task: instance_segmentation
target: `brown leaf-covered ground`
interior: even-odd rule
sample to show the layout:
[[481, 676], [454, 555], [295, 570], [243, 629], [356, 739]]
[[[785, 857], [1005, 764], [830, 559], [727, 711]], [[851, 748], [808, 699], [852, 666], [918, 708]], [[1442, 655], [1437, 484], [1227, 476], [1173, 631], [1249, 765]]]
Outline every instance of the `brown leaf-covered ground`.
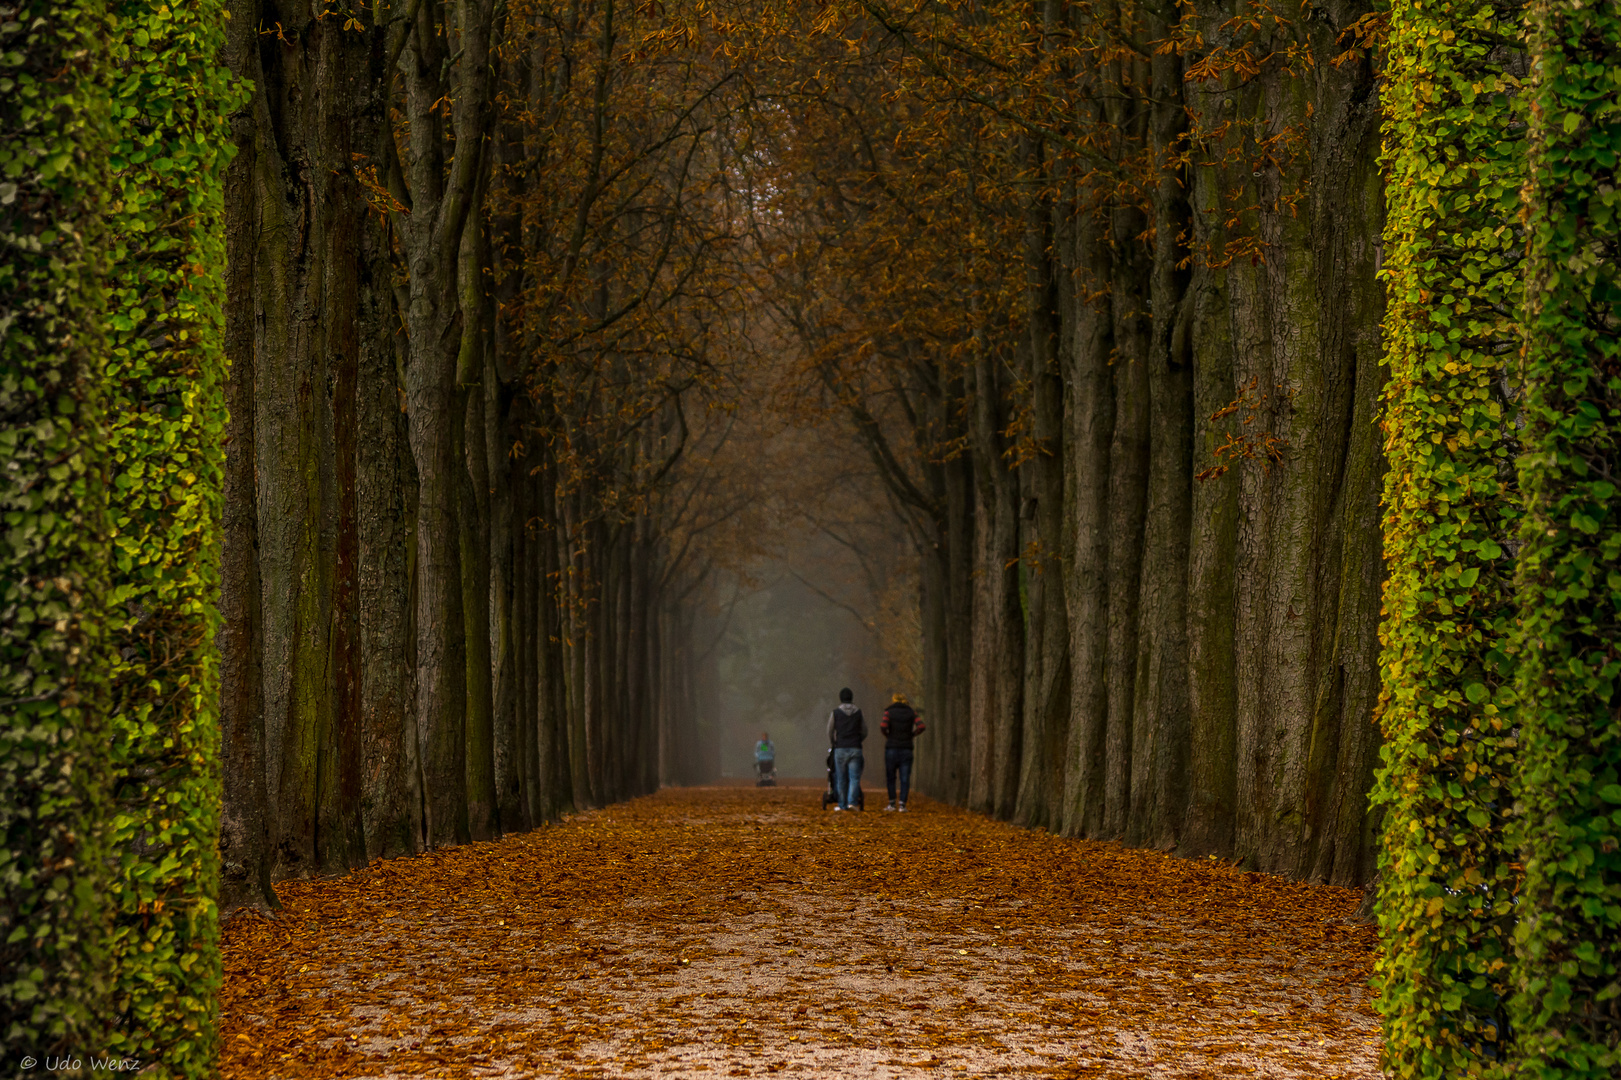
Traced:
[[823, 813], [816, 787], [673, 789], [504, 840], [376, 863], [342, 879], [279, 885], [285, 911], [275, 919], [241, 915], [225, 927], [224, 1078], [793, 1076], [858, 1077], [1377, 1077], [1377, 1028], [1367, 994], [1373, 931], [1350, 921], [1360, 894], [1014, 827], [919, 799], [907, 814], [882, 813], [882, 793], [868, 790], [867, 813]]

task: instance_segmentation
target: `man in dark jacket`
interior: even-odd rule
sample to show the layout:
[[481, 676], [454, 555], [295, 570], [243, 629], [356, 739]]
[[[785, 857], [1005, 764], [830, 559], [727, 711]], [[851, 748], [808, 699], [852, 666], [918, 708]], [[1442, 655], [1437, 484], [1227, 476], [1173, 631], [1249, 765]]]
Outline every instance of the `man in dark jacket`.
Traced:
[[[891, 705], [884, 713], [879, 728], [885, 736], [885, 771], [889, 802], [885, 811], [905, 811], [914, 756], [913, 739], [924, 730], [924, 723], [918, 715], [907, 703], [904, 694], [895, 693]], [[899, 783], [899, 798], [897, 803], [897, 778]]]
[[838, 802], [835, 809], [840, 811], [856, 809], [859, 798], [861, 776], [864, 764], [862, 747], [867, 731], [863, 715], [853, 703], [853, 693], [848, 687], [839, 692], [840, 703], [830, 715], [827, 727], [828, 740], [833, 749], [835, 788]]

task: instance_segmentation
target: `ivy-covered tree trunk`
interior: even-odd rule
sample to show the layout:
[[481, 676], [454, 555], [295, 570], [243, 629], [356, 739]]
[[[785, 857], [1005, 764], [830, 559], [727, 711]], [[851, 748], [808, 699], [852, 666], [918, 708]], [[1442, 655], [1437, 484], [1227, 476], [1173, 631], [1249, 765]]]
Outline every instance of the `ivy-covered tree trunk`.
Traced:
[[0, 97], [0, 386], [0, 516], [7, 525], [0, 541], [0, 840], [0, 1059], [11, 1062], [105, 1045], [114, 1014], [108, 965], [110, 773], [108, 767], [109, 563], [105, 281], [111, 238], [101, 217], [107, 206], [112, 23], [103, 2], [0, 2], [0, 52], [6, 55], [7, 90]]
[[1525, 291], [1524, 412], [1519, 477], [1525, 506], [1515, 580], [1518, 615], [1514, 647], [1521, 747], [1514, 787], [1522, 816], [1514, 833], [1525, 869], [1517, 913], [1512, 1009], [1521, 1076], [1594, 1080], [1621, 1075], [1621, 768], [1621, 721], [1616, 690], [1621, 658], [1621, 280], [1621, 8], [1537, 0], [1531, 6], [1531, 71]]
[[210, 2], [179, 7], [142, 3], [120, 4], [114, 50], [120, 69], [114, 100], [124, 117], [112, 155], [117, 207], [109, 315], [111, 347], [107, 441], [112, 487], [114, 644], [119, 658], [113, 672], [112, 762], [116, 773], [112, 843], [118, 862], [111, 944], [119, 1027], [111, 1048], [116, 1054], [159, 1063], [165, 1075], [203, 1077], [212, 1070], [220, 961], [217, 946], [219, 870], [219, 669], [214, 637], [218, 626], [220, 527], [226, 421], [222, 313], [225, 250], [222, 189], [229, 145], [226, 118], [236, 101], [228, 72], [216, 62], [223, 44], [224, 5]]
[[1517, 876], [1505, 832], [1517, 740], [1509, 707], [1514, 672], [1505, 650], [1512, 612], [1513, 415], [1503, 385], [1520, 337], [1513, 317], [1521, 295], [1516, 217], [1523, 167], [1517, 52], [1503, 44], [1519, 37], [1515, 11], [1473, 0], [1409, 0], [1392, 7], [1384, 97], [1386, 189], [1385, 264], [1389, 300], [1384, 340], [1390, 371], [1384, 425], [1389, 466], [1384, 495], [1384, 546], [1389, 576], [1384, 589], [1379, 717], [1387, 743], [1374, 797], [1385, 815], [1378, 908], [1384, 951], [1377, 968], [1386, 1039], [1385, 1068], [1398, 1077], [1462, 1076], [1507, 1053], [1505, 1015]]

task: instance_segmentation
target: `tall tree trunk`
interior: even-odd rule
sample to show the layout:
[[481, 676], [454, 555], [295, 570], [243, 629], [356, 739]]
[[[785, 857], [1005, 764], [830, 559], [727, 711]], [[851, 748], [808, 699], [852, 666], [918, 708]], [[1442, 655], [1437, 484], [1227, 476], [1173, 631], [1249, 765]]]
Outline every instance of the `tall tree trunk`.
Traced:
[[997, 692], [994, 715], [990, 797], [992, 812], [1003, 819], [1012, 816], [1018, 791], [1018, 771], [1022, 758], [1024, 671], [1026, 647], [1026, 623], [1021, 596], [1021, 582], [1027, 574], [1019, 543], [1019, 485], [1017, 477], [1001, 461], [995, 487], [996, 502], [992, 550], [996, 561], [984, 569], [997, 575], [999, 587], [994, 598], [998, 605], [997, 634], [992, 645], [995, 655]]
[[928, 715], [929, 731], [917, 748], [918, 785], [938, 798], [945, 797], [948, 769], [945, 740], [948, 736], [947, 715], [947, 681], [949, 669], [947, 661], [948, 560], [938, 541], [924, 543], [920, 556], [920, 596], [922, 644], [922, 671], [925, 711]]
[[541, 812], [547, 819], [566, 809], [585, 805], [576, 802], [568, 730], [570, 712], [567, 705], [563, 643], [564, 631], [558, 607], [560, 588], [555, 476], [548, 456], [544, 452], [538, 453], [540, 473], [535, 482], [536, 505], [542, 516], [536, 526], [535, 577], [536, 622], [535, 635], [537, 682], [536, 748], [537, 768], [544, 794], [541, 800]]
[[[465, 711], [468, 818], [469, 832], [474, 840], [487, 840], [498, 834], [491, 626], [491, 549], [492, 537], [484, 388], [481, 381], [459, 386], [460, 412], [464, 419], [459, 439], [463, 468], [458, 476], [462, 508], [458, 518], [461, 553], [461, 579], [467, 697]], [[464, 335], [475, 331], [464, 327]]]
[[524, 616], [519, 571], [521, 539], [514, 520], [524, 483], [521, 471], [514, 467], [515, 455], [507, 451], [519, 441], [513, 426], [512, 401], [500, 378], [493, 354], [486, 358], [484, 381], [487, 436], [485, 449], [489, 489], [490, 535], [490, 585], [488, 599], [492, 681], [493, 760], [499, 827], [508, 832], [531, 828], [527, 794], [527, 748], [529, 740], [519, 724], [523, 697], [517, 660], [522, 650], [518, 641]]
[[1105, 667], [1107, 718], [1104, 740], [1104, 805], [1100, 836], [1115, 838], [1126, 834], [1130, 812], [1134, 713], [1144, 535], [1149, 485], [1149, 356], [1152, 320], [1145, 301], [1150, 295], [1151, 264], [1137, 239], [1148, 222], [1135, 209], [1116, 209], [1110, 214], [1114, 255], [1112, 265], [1113, 369], [1115, 416], [1109, 453], [1108, 499], [1107, 636]]
[[[1176, 100], [1183, 86], [1181, 58], [1164, 53], [1153, 58], [1150, 146], [1160, 176], [1153, 190], [1153, 263], [1149, 285], [1152, 313], [1152, 336], [1147, 357], [1149, 458], [1131, 747], [1129, 820], [1124, 834], [1130, 844], [1175, 848], [1186, 807], [1186, 776], [1190, 723], [1187, 654], [1187, 615], [1191, 484], [1192, 370], [1185, 270], [1188, 211], [1181, 174], [1170, 166], [1185, 128], [1183, 107]], [[1151, 12], [1148, 18], [1149, 32], [1157, 39], [1166, 38], [1172, 29]]]
[[[1378, 419], [1384, 381], [1382, 325], [1385, 311], [1385, 290], [1376, 277], [1378, 244], [1383, 231], [1384, 187], [1378, 160], [1380, 111], [1373, 70], [1366, 64], [1325, 65], [1317, 75], [1314, 113], [1319, 141], [1314, 148], [1314, 243], [1324, 252], [1316, 294], [1325, 316], [1319, 359], [1331, 377], [1329, 422], [1343, 434], [1342, 450], [1321, 480], [1319, 528], [1334, 538], [1319, 560], [1323, 604], [1315, 619], [1318, 680], [1304, 760], [1301, 794], [1309, 849], [1287, 872], [1344, 885], [1363, 884], [1373, 879], [1376, 831], [1367, 798], [1378, 757], [1378, 730], [1372, 718], [1379, 691], [1377, 636], [1383, 574], [1380, 503], [1385, 469]], [[1325, 32], [1317, 48], [1331, 49]]]
[[387, 231], [374, 215], [366, 218], [362, 283], [357, 456], [357, 515], [359, 522], [359, 635], [362, 666], [359, 721], [362, 743], [362, 800], [368, 857], [390, 857], [418, 850], [424, 832], [415, 715], [412, 507], [410, 497], [417, 487], [399, 377], [404, 343], [395, 306]]
[[1001, 637], [1002, 597], [1006, 572], [1001, 566], [996, 547], [998, 499], [997, 399], [999, 394], [992, 361], [982, 340], [978, 342], [974, 372], [973, 422], [970, 430], [973, 479], [973, 547], [966, 585], [970, 592], [970, 643], [965, 674], [970, 688], [967, 716], [968, 759], [967, 807], [979, 813], [991, 813], [996, 732], [1001, 692], [997, 679], [1000, 667], [996, 653]]
[[[971, 730], [970, 668], [974, 651], [972, 627], [975, 522], [972, 465], [963, 455], [942, 465], [946, 486], [945, 512], [946, 583], [944, 700], [938, 718], [943, 721], [937, 734], [941, 756], [941, 766], [937, 780], [942, 798], [954, 803], [965, 803], [970, 792]], [[961, 388], [949, 398], [960, 401]]]
[[375, 98], [367, 36], [341, 32], [334, 23], [245, 2], [233, 11], [233, 25], [260, 26], [266, 18], [294, 30], [291, 36], [242, 42], [232, 50], [239, 73], [253, 80], [251, 182], [237, 191], [257, 244], [250, 261], [239, 246], [238, 263], [252, 267], [253, 395], [239, 406], [253, 409], [267, 795], [274, 816], [275, 874], [282, 876], [345, 868], [364, 858], [358, 799], [360, 764], [356, 703], [354, 459], [344, 454], [355, 433], [359, 246], [353, 229], [365, 214], [352, 154], [365, 111]]
[[[1224, 425], [1212, 419], [1234, 399], [1233, 360], [1225, 291], [1226, 271], [1209, 268], [1197, 262], [1189, 288], [1192, 349], [1194, 353], [1192, 454], [1193, 483], [1188, 575], [1188, 622], [1189, 734], [1188, 801], [1178, 849], [1187, 856], [1228, 855], [1232, 850], [1236, 809], [1236, 769], [1235, 566], [1238, 525], [1238, 473], [1217, 459], [1215, 451], [1222, 445]], [[1225, 217], [1210, 211], [1219, 204], [1221, 177], [1203, 168], [1194, 170], [1194, 243], [1200, 250], [1220, 250], [1226, 242], [1217, 224]]]
[[[321, 743], [320, 798], [317, 845], [322, 872], [333, 873], [364, 865], [367, 861], [362, 811], [362, 689], [363, 667], [359, 621], [360, 530], [357, 483], [360, 322], [359, 258], [362, 247], [358, 233], [367, 223], [364, 213], [331, 221], [332, 247], [346, 254], [345, 274], [329, 284], [323, 310], [330, 323], [325, 382], [331, 401], [332, 434], [322, 442], [330, 455], [330, 497], [332, 505], [332, 585], [328, 704], [324, 712], [327, 724]], [[352, 169], [344, 174], [343, 204], [364, 206]]]
[[499, 833], [492, 630], [492, 547], [493, 539], [490, 440], [498, 437], [499, 417], [487, 414], [487, 400], [496, 388], [490, 342], [496, 320], [485, 282], [489, 261], [483, 199], [485, 170], [473, 186], [473, 202], [461, 237], [457, 285], [462, 322], [456, 377], [460, 403], [459, 456], [464, 468], [461, 477], [462, 512], [460, 516], [462, 608], [465, 628], [468, 827], [474, 840], [487, 840]]
[[[259, 243], [253, 211], [257, 109], [252, 101], [233, 118], [233, 136], [239, 150], [227, 173], [225, 194], [227, 258], [225, 347], [230, 371], [227, 393], [226, 467], [222, 502], [221, 623], [217, 638], [221, 672], [221, 764], [223, 780], [220, 841], [221, 871], [220, 909], [226, 912], [246, 905], [270, 910], [280, 905], [271, 884], [270, 820], [265, 768], [260, 582], [258, 561], [254, 387], [256, 379], [255, 323], [251, 292], [257, 276], [255, 261]], [[236, 12], [227, 38], [227, 62], [234, 72], [247, 70], [257, 42], [246, 12]]]
[[969, 675], [972, 697], [970, 716], [971, 745], [968, 805], [973, 809], [1005, 816], [1011, 813], [1021, 755], [1024, 630], [1019, 594], [1020, 554], [1018, 549], [1017, 484], [1002, 455], [1003, 395], [997, 360], [983, 346], [976, 365], [972, 438], [973, 446], [975, 549], [972, 575], [973, 639]]
[[[410, 125], [409, 158], [403, 166], [402, 191], [409, 199], [409, 212], [396, 217], [409, 278], [407, 308], [410, 355], [406, 374], [411, 446], [417, 469], [417, 724], [422, 753], [426, 831], [430, 847], [468, 840], [467, 652], [460, 516], [467, 474], [461, 437], [466, 407], [456, 385], [464, 334], [483, 333], [478, 311], [463, 312], [459, 276], [464, 232], [478, 226], [478, 196], [492, 90], [493, 0], [458, 0], [446, 7], [452, 22], [441, 27], [438, 4], [414, 5], [401, 65], [405, 78], [405, 113]], [[448, 100], [455, 152], [447, 138], [441, 107]], [[450, 38], [458, 42], [454, 57], [447, 49]]]
[[645, 514], [637, 514], [627, 561], [627, 651], [625, 659], [627, 682], [627, 706], [632, 725], [630, 764], [632, 768], [632, 794], [641, 795], [657, 790], [656, 757], [656, 731], [650, 706], [651, 673], [656, 670], [656, 653], [651, 640], [649, 610], [653, 606], [649, 593], [649, 578], [654, 556], [649, 539], [651, 523]]
[[[1347, 628], [1346, 645], [1365, 629], [1369, 598], [1363, 593], [1346, 610], [1341, 583], [1365, 581], [1369, 548], [1346, 548], [1345, 499], [1366, 507], [1366, 492], [1348, 493], [1360, 361], [1356, 327], [1370, 327], [1383, 309], [1370, 258], [1380, 226], [1372, 172], [1342, 164], [1372, 150], [1376, 121], [1371, 74], [1364, 65], [1328, 66], [1316, 78], [1276, 75], [1250, 93], [1267, 93], [1273, 104], [1267, 130], [1280, 132], [1311, 117], [1311, 173], [1285, 176], [1270, 167], [1251, 180], [1259, 210], [1252, 223], [1267, 246], [1268, 259], [1256, 267], [1236, 263], [1228, 278], [1233, 305], [1238, 389], [1254, 419], [1251, 428], [1277, 441], [1240, 466], [1241, 527], [1238, 590], [1237, 854], [1266, 869], [1301, 877], [1312, 871], [1322, 837], [1322, 788], [1333, 770], [1326, 762], [1339, 742], [1343, 677], [1335, 653], [1342, 612], [1363, 624]], [[1364, 443], [1357, 483], [1377, 482]], [[1306, 184], [1304, 210], [1289, 207], [1300, 184]], [[1331, 35], [1324, 28], [1314, 45], [1328, 55]]]
[[1059, 250], [1073, 253], [1063, 272], [1075, 282], [1066, 314], [1069, 327], [1065, 397], [1067, 471], [1066, 516], [1073, 530], [1073, 557], [1065, 577], [1070, 645], [1072, 711], [1066, 747], [1061, 828], [1066, 834], [1095, 836], [1103, 832], [1108, 711], [1107, 650], [1110, 603], [1110, 516], [1109, 485], [1116, 407], [1111, 364], [1114, 320], [1107, 288], [1112, 254], [1104, 238], [1104, 215], [1094, 210], [1091, 191], [1078, 192], [1070, 226], [1072, 241]]
[[[1060, 234], [1055, 199], [1033, 199], [1026, 211], [1026, 291], [1029, 332], [1027, 377], [1031, 387], [1035, 456], [1023, 471], [1028, 478], [1025, 497], [1034, 507], [1022, 515], [1027, 538], [1023, 548], [1028, 611], [1019, 785], [1012, 817], [1025, 825], [1059, 826], [1061, 819], [1063, 772], [1071, 707], [1069, 633], [1065, 594], [1065, 571], [1074, 556], [1065, 511], [1064, 427], [1060, 306], [1068, 301], [1072, 285], [1056, 261]], [[1057, 4], [1047, 3], [1050, 27]], [[1031, 151], [1039, 165], [1040, 143]]]
[[[540, 726], [546, 713], [541, 704], [542, 687], [540, 637], [543, 631], [538, 593], [542, 578], [537, 565], [540, 558], [534, 477], [530, 476], [530, 457], [515, 451], [507, 462], [513, 493], [513, 555], [512, 648], [517, 700], [513, 721], [525, 815], [532, 827], [547, 820], [543, 806], [550, 793], [542, 788]], [[521, 394], [513, 401], [513, 425], [518, 444], [522, 447], [525, 397]]]
[[583, 810], [597, 805], [591, 782], [587, 679], [589, 626], [584, 613], [588, 604], [585, 578], [590, 568], [578, 548], [578, 492], [561, 498], [563, 514], [559, 521], [564, 531], [557, 545], [560, 567], [566, 591], [560, 593], [560, 621], [565, 630], [563, 655], [566, 673], [563, 688], [566, 699], [567, 760], [574, 809]]

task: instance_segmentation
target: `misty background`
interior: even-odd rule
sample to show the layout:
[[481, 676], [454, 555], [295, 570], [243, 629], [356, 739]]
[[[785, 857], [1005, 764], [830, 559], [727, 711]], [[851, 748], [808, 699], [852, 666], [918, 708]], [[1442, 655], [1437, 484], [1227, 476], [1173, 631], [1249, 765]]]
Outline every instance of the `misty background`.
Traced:
[[909, 574], [874, 574], [855, 551], [825, 536], [813, 537], [779, 557], [763, 559], [746, 575], [731, 575], [716, 592], [718, 602], [709, 619], [714, 660], [709, 724], [699, 724], [698, 737], [713, 739], [712, 775], [722, 779], [755, 776], [753, 748], [764, 731], [775, 743], [778, 778], [826, 778], [826, 722], [842, 687], [850, 687], [868, 722], [868, 781], [875, 772], [881, 784], [881, 737], [876, 727], [894, 692], [901, 692], [922, 711], [917, 677], [921, 642], [916, 623], [916, 580]]
[[770, 732], [780, 778], [826, 780], [826, 722], [842, 687], [850, 687], [869, 724], [867, 778], [882, 781], [882, 742], [876, 724], [897, 691], [925, 716], [918, 538], [874, 468], [866, 446], [847, 438], [840, 404], [787, 410], [775, 388], [798, 370], [779, 355], [749, 373], [753, 382], [718, 443], [689, 452], [688, 463], [706, 508], [673, 532], [672, 543], [702, 565], [690, 597], [694, 723], [686, 727], [675, 782], [698, 784], [755, 777], [753, 750], [762, 732]]
[[[851, 687], [873, 733], [891, 692], [884, 684], [881, 663], [870, 632], [853, 614], [817, 594], [779, 565], [766, 568], [778, 572], [755, 588], [738, 583], [717, 652], [719, 741], [717, 763], [722, 778], [754, 775], [753, 748], [762, 731], [768, 731], [777, 749], [777, 771], [781, 777], [825, 777], [825, 724], [843, 686]], [[867, 749], [875, 748], [870, 734]]]

